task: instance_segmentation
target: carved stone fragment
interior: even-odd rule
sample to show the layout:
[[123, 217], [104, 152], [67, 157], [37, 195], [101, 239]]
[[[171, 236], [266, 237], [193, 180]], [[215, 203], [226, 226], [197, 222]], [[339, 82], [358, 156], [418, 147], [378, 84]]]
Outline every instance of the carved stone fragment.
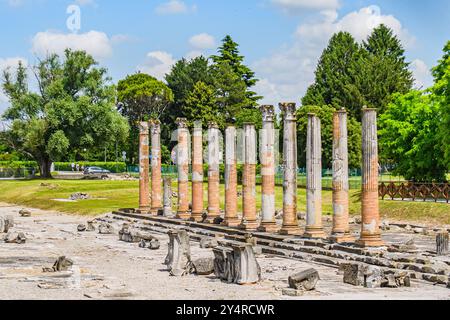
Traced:
[[201, 258], [194, 261], [193, 260], [193, 264], [194, 272], [198, 275], [209, 275], [213, 273], [214, 273], [214, 259], [212, 258]]
[[288, 280], [290, 288], [301, 290], [309, 291], [314, 290], [317, 283], [320, 278], [317, 270], [310, 268], [312, 269], [305, 270], [301, 272], [289, 276]]
[[186, 230], [171, 230], [168, 232], [169, 238], [168, 254], [165, 260], [168, 270], [172, 276], [183, 276], [190, 273], [192, 265], [190, 253], [190, 249], [189, 236]]

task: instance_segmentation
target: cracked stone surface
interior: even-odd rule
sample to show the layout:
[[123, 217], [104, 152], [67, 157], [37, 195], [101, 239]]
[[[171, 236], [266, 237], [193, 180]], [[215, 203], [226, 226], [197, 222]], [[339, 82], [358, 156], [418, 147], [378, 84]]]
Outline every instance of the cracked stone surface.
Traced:
[[[140, 248], [138, 243], [128, 243], [118, 240], [117, 234], [104, 235], [96, 233], [77, 232], [77, 224], [88, 222], [89, 218], [46, 211], [31, 209], [32, 218], [21, 217], [18, 212], [23, 208], [0, 203], [0, 216], [12, 215], [15, 220], [14, 232], [24, 232], [28, 241], [23, 245], [0, 243], [0, 299], [60, 299], [64, 300], [87, 299], [211, 299], [215, 300], [228, 299], [248, 300], [293, 299], [441, 299], [450, 300], [450, 290], [440, 285], [434, 285], [423, 281], [411, 280], [411, 288], [382, 288], [370, 289], [343, 284], [343, 275], [339, 273], [338, 269], [313, 263], [288, 259], [267, 254], [256, 256], [262, 270], [262, 281], [255, 285], [243, 286], [223, 283], [213, 275], [204, 276], [190, 275], [180, 278], [170, 276], [163, 264], [167, 251], [168, 235], [156, 233], [152, 234], [161, 242], [161, 249], [154, 251]], [[282, 290], [288, 288], [288, 276], [294, 273], [303, 271], [314, 267], [321, 275], [315, 289], [300, 296], [282, 296]], [[52, 273], [43, 273], [43, 268], [51, 266], [59, 256], [65, 256], [73, 261], [74, 265], [68, 271]], [[191, 255], [193, 259], [214, 257], [212, 249], [201, 249], [199, 243], [191, 241]], [[417, 236], [422, 240], [415, 243], [429, 249], [429, 242], [422, 236]], [[399, 241], [403, 237], [392, 237]]]

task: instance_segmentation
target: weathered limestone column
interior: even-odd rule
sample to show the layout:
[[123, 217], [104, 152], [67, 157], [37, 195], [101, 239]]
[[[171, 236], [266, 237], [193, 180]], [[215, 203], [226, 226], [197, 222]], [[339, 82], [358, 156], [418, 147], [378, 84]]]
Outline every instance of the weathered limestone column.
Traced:
[[154, 215], [158, 215], [162, 210], [162, 191], [161, 186], [162, 182], [161, 167], [161, 147], [160, 143], [161, 127], [159, 120], [150, 120], [151, 144], [151, 184], [151, 198], [152, 202], [151, 209], [151, 213]]
[[178, 126], [177, 136], [178, 136], [177, 156], [178, 176], [178, 205], [177, 218], [182, 219], [190, 219], [189, 204], [189, 149], [188, 151], [189, 145], [188, 146], [189, 133], [187, 127], [187, 120], [184, 118], [178, 118], [176, 122]]
[[208, 215], [206, 221], [208, 223], [213, 223], [216, 218], [220, 216], [220, 147], [219, 140], [220, 132], [218, 126], [215, 122], [210, 122], [208, 130]]
[[139, 161], [140, 165], [139, 169], [140, 171], [139, 186], [139, 213], [149, 213], [151, 208], [149, 188], [149, 126], [148, 122], [140, 122], [139, 127], [140, 132], [139, 141]]
[[307, 203], [306, 228], [304, 236], [310, 238], [325, 238], [326, 236], [323, 230], [322, 217], [322, 164], [321, 121], [315, 114], [310, 113], [308, 116], [306, 161], [307, 181]]
[[261, 209], [262, 221], [258, 231], [265, 232], [277, 232], [278, 227], [275, 221], [275, 146], [274, 109], [273, 105], [264, 105], [260, 107], [263, 119], [263, 124], [261, 132], [260, 158], [261, 164], [262, 188], [262, 205]]
[[164, 204], [163, 212], [163, 216], [166, 217], [172, 218], [173, 217], [172, 208], [172, 179], [169, 177], [165, 177], [163, 180], [164, 196], [163, 194], [164, 199], [163, 206]]
[[279, 234], [288, 235], [301, 235], [301, 230], [298, 224], [297, 211], [297, 140], [296, 107], [295, 103], [280, 103], [280, 108], [283, 113], [284, 119], [283, 152], [284, 179], [283, 188], [283, 224]]
[[377, 114], [375, 109], [371, 109], [364, 107], [362, 118], [362, 156], [363, 160], [362, 167], [362, 227], [360, 239], [356, 243], [362, 246], [371, 247], [383, 246], [384, 244], [381, 238], [378, 195], [378, 148], [377, 125]]
[[243, 215], [240, 227], [242, 229], [250, 231], [256, 231], [258, 227], [256, 212], [256, 173], [257, 151], [257, 142], [255, 126], [254, 124], [246, 123], [243, 125], [244, 135], [244, 143], [243, 141], [244, 153], [243, 178], [243, 196], [242, 201]]
[[202, 122], [195, 122], [193, 131], [192, 146], [192, 211], [191, 220], [198, 222], [202, 221], [203, 207], [203, 147]]
[[351, 236], [349, 226], [349, 183], [348, 160], [348, 141], [347, 118], [347, 112], [343, 109], [333, 114], [333, 182], [332, 180], [333, 192], [332, 198], [333, 204], [333, 226], [331, 240], [338, 243], [347, 242], [353, 242], [355, 239]]
[[226, 142], [225, 151], [225, 217], [222, 225], [231, 227], [235, 227], [239, 226], [240, 222], [238, 218], [237, 211], [237, 166], [236, 143], [236, 127], [231, 126], [226, 129], [225, 134], [225, 144]]

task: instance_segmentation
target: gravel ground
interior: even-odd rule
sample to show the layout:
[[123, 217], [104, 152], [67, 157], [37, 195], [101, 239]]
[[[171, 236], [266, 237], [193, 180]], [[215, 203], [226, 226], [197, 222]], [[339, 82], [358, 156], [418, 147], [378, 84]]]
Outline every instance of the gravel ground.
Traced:
[[[86, 217], [82, 217], [32, 209], [32, 216], [27, 218], [19, 216], [18, 211], [23, 208], [0, 203], [0, 216], [13, 215], [16, 223], [13, 231], [23, 231], [27, 237], [27, 242], [23, 245], [0, 243], [0, 299], [43, 299], [47, 300], [60, 299], [64, 300], [95, 299], [140, 299], [235, 300], [312, 299], [445, 299], [450, 300], [450, 290], [442, 286], [434, 286], [426, 282], [412, 281], [412, 288], [386, 289], [366, 289], [345, 284], [335, 268], [267, 255], [257, 256], [262, 269], [263, 280], [257, 285], [241, 286], [223, 283], [213, 276], [199, 276], [191, 275], [179, 278], [169, 276], [163, 264], [167, 251], [168, 236], [160, 234], [154, 234], [161, 241], [161, 248], [156, 251], [139, 248], [137, 244], [132, 244], [118, 241], [118, 235], [101, 235], [95, 232], [77, 232], [77, 224], [86, 222]], [[306, 293], [300, 297], [288, 297], [282, 295], [282, 289], [287, 287], [287, 279], [290, 274], [307, 269], [312, 267], [318, 270], [321, 278], [314, 291]], [[42, 267], [51, 267], [58, 256], [65, 256], [75, 261], [71, 271], [55, 273], [42, 273]], [[193, 258], [213, 256], [211, 249], [201, 249], [198, 243], [191, 241], [191, 254]]]

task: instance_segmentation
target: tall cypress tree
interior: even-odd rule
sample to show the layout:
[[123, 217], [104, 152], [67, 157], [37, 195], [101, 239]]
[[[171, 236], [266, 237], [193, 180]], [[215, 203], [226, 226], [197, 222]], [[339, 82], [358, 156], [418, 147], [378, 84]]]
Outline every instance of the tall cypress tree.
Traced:
[[361, 55], [361, 48], [349, 32], [340, 32], [332, 36], [327, 47], [323, 52], [318, 64], [315, 75], [315, 82], [308, 89], [306, 94], [302, 100], [303, 106], [312, 105], [329, 105], [338, 109], [345, 107], [351, 114], [355, 115], [360, 109], [363, 102], [364, 104], [362, 95], [355, 84], [355, 79], [357, 71], [356, 64]]
[[222, 45], [218, 49], [218, 55], [211, 56], [211, 58], [216, 65], [223, 63], [225, 63], [229, 65], [237, 76], [245, 82], [247, 89], [246, 95], [253, 107], [254, 106], [258, 105], [255, 103], [263, 97], [257, 96], [256, 97], [256, 93], [250, 90], [248, 90], [257, 83], [258, 79], [255, 78], [255, 74], [250, 68], [243, 64], [244, 56], [240, 55], [239, 49], [239, 45], [232, 39], [230, 35], [227, 35], [222, 41]]

